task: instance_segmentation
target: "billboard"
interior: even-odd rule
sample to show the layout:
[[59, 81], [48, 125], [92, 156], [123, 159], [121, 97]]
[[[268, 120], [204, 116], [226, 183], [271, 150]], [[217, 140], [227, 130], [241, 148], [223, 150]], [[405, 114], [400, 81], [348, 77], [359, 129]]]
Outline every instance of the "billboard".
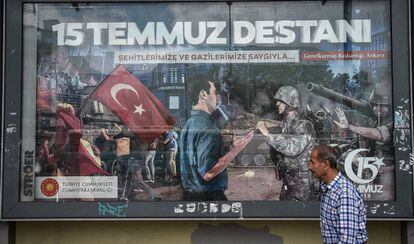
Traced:
[[[365, 201], [382, 205], [396, 201], [396, 173], [403, 165], [396, 161], [395, 150], [410, 153], [410, 104], [408, 99], [396, 102], [392, 69], [390, 2], [386, 1], [370, 2], [358, 1], [347, 7], [341, 2], [288, 2], [184, 3], [110, 3], [74, 4], [54, 3], [23, 3], [22, 113], [19, 196], [19, 202], [94, 202], [99, 204], [99, 217], [124, 217], [129, 204], [151, 204], [156, 207], [165, 203], [173, 217], [243, 215], [243, 206], [252, 202], [272, 206], [279, 204], [317, 204], [320, 197], [319, 182], [308, 169], [310, 151], [317, 144], [330, 144], [338, 154], [337, 168], [357, 186]], [[257, 210], [250, 210], [254, 217]]]

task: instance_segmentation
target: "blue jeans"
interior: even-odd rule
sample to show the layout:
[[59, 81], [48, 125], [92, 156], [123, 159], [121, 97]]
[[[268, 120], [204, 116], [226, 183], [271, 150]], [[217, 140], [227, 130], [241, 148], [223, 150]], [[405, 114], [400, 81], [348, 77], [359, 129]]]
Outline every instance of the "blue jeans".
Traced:
[[154, 150], [150, 150], [146, 152], [145, 160], [145, 164], [144, 169], [146, 174], [147, 180], [150, 180], [155, 181], [155, 169], [154, 162], [156, 154], [156, 151]]

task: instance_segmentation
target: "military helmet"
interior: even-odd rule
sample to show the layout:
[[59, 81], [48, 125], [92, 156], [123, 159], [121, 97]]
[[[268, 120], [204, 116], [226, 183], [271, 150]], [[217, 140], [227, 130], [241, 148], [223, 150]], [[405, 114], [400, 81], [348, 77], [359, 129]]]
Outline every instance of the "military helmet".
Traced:
[[281, 101], [293, 108], [300, 108], [301, 106], [301, 99], [299, 91], [295, 88], [291, 86], [284, 86], [280, 88], [273, 97], [276, 101], [277, 100]]
[[374, 88], [371, 93], [369, 97], [369, 102], [375, 104], [389, 105], [391, 102], [391, 89], [388, 83], [378, 83]]

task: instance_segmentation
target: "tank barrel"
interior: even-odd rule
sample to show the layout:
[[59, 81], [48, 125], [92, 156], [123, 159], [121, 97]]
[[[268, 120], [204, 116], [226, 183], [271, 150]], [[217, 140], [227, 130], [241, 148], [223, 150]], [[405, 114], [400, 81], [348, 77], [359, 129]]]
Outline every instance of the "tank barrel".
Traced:
[[308, 82], [306, 86], [306, 89], [311, 92], [318, 95], [326, 98], [335, 102], [341, 103], [342, 104], [346, 106], [357, 110], [365, 115], [372, 117], [375, 117], [371, 108], [368, 103], [365, 103], [339, 93], [329, 89], [321, 85], [310, 82]]

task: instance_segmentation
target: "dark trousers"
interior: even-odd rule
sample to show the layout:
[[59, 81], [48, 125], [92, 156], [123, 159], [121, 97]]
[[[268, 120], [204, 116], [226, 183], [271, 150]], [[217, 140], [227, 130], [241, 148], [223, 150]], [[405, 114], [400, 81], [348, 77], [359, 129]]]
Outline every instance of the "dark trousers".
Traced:
[[[157, 193], [149, 186], [142, 180], [141, 170], [144, 166], [144, 162], [135, 159], [129, 155], [124, 155], [122, 156], [118, 156], [116, 159], [122, 168], [121, 169], [122, 175], [126, 181], [131, 180], [132, 184], [131, 187], [132, 187], [131, 191], [137, 187], [145, 191], [153, 200], [159, 197], [158, 196]], [[124, 184], [124, 189], [122, 195], [124, 199], [129, 197], [130, 191], [126, 191], [127, 184], [128, 183]], [[132, 177], [132, 180], [127, 178]]]
[[228, 200], [224, 193], [224, 191], [204, 192], [196, 192], [184, 191], [183, 196], [183, 200], [186, 201], [226, 201]]

